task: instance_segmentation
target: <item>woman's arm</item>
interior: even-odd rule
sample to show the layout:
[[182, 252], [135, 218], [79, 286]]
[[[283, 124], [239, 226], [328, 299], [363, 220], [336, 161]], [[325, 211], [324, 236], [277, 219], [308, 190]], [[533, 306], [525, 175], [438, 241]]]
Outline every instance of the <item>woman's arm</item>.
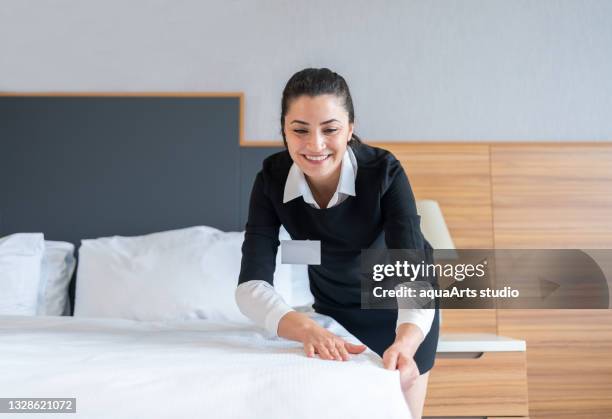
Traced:
[[252, 280], [240, 284], [237, 288], [235, 294], [235, 298], [238, 306], [241, 312], [259, 326], [265, 329], [270, 333], [277, 336], [279, 323], [282, 317], [293, 310], [275, 290], [268, 282], [260, 280]]
[[272, 334], [276, 335], [280, 318], [288, 312], [292, 310], [275, 291], [273, 285], [273, 280], [276, 263], [276, 254], [280, 243], [278, 237], [281, 224], [271, 201], [265, 190], [263, 170], [256, 175], [251, 193], [248, 218], [246, 225], [244, 241], [241, 248], [242, 252], [241, 267], [235, 296], [237, 304], [242, 313], [258, 325], [264, 328]]
[[[386, 246], [390, 249], [414, 249], [427, 251], [425, 240], [420, 229], [420, 217], [417, 212], [415, 199], [406, 174], [398, 161], [394, 158], [387, 175], [388, 181], [386, 189], [382, 191], [381, 206]], [[406, 382], [407, 388], [418, 376], [418, 369], [413, 359], [415, 353], [425, 336], [429, 332], [435, 313], [433, 309], [399, 309], [396, 330], [396, 339], [383, 355], [384, 366], [389, 369], [400, 368], [407, 377]]]
[[307, 316], [292, 309], [274, 289], [271, 285], [264, 281], [247, 281], [239, 285], [236, 291], [236, 301], [242, 313], [272, 334], [287, 339], [300, 342], [304, 345], [304, 351], [309, 358], [318, 353], [322, 359], [347, 361], [351, 353], [357, 354], [362, 352], [367, 348], [363, 345], [354, 345], [345, 341], [324, 328]]
[[405, 342], [410, 341], [411, 346], [416, 344], [415, 352], [418, 347], [430, 330], [435, 314], [435, 309], [421, 309], [415, 308], [413, 309], [398, 309], [398, 315], [396, 327], [396, 333], [397, 339]]

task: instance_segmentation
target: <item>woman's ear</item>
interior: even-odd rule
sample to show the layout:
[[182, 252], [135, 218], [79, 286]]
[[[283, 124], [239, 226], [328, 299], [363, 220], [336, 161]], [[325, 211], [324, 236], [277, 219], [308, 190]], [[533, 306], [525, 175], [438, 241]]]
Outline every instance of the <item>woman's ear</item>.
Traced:
[[348, 145], [348, 143], [352, 138], [353, 133], [354, 129], [354, 123], [349, 123], [349, 129], [347, 143]]
[[288, 148], [284, 126], [284, 119], [283, 122], [281, 126], [281, 134], [282, 138], [285, 148]]

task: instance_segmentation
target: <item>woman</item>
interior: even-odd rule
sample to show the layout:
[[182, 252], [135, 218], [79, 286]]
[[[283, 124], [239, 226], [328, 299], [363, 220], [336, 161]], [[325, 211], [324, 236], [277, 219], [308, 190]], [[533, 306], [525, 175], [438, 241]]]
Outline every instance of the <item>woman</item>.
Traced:
[[292, 76], [283, 92], [281, 111], [281, 131], [286, 149], [265, 159], [252, 188], [238, 288], [236, 292], [237, 303], [244, 314], [275, 335], [302, 343], [307, 357], [317, 355], [322, 359], [344, 361], [366, 349], [365, 345], [353, 345], [334, 335], [303, 314], [290, 308], [274, 290], [272, 285], [280, 224], [297, 240], [317, 240], [321, 242], [321, 264], [308, 267], [310, 287], [315, 299], [314, 310], [335, 319], [363, 343], [382, 356], [384, 368], [400, 370], [402, 390], [415, 418], [421, 418], [429, 371], [433, 367], [438, 338], [439, 322], [438, 310], [414, 309], [409, 310], [361, 309], [360, 259], [361, 249], [380, 247], [403, 249], [432, 249], [421, 233], [414, 197], [407, 178], [398, 160], [386, 150], [366, 145], [354, 134], [354, 112], [351, 95], [343, 77], [327, 69], [305, 69]]

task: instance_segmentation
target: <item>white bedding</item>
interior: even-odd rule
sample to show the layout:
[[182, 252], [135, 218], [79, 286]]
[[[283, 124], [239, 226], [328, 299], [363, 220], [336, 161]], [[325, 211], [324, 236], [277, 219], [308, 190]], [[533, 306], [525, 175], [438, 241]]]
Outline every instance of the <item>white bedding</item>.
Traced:
[[[369, 350], [347, 362], [329, 361], [304, 357], [300, 343], [269, 337], [256, 327], [235, 323], [194, 320], [143, 322], [129, 320], [57, 317], [0, 316], [0, 397], [76, 397], [76, 414], [51, 414], [52, 417], [81, 418], [260, 418], [264, 419], [285, 418], [392, 418], [410, 419], [411, 415], [400, 390], [399, 372], [384, 370], [379, 356]], [[329, 317], [310, 313], [314, 319], [337, 334], [356, 342], [345, 330]], [[39, 414], [18, 414], [17, 418], [40, 417]]]

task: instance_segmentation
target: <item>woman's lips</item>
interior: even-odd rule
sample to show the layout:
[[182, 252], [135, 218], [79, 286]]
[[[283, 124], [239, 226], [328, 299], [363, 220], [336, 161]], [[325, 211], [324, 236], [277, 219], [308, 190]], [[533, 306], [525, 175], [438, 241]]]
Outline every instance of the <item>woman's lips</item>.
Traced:
[[331, 154], [325, 154], [313, 155], [309, 154], [309, 155], [304, 154], [302, 155], [309, 163], [314, 164], [321, 164], [325, 162], [330, 158]]

